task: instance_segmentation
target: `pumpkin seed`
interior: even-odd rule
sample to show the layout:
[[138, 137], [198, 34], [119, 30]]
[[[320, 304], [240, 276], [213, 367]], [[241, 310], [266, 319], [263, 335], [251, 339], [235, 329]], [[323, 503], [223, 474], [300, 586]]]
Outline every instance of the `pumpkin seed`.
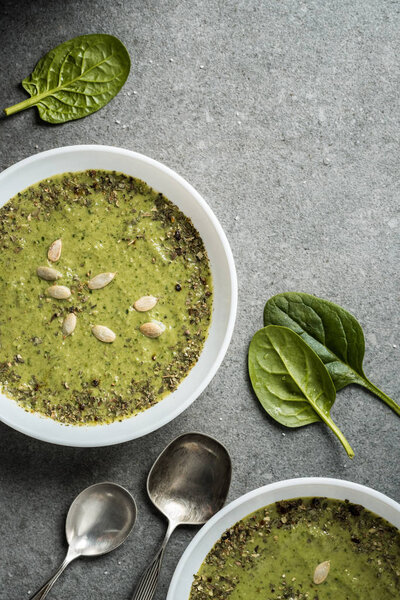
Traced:
[[116, 339], [116, 335], [112, 330], [105, 326], [100, 325], [96, 325], [92, 327], [92, 332], [95, 337], [99, 340], [106, 343], [112, 343]]
[[56, 262], [60, 259], [62, 247], [62, 240], [60, 239], [56, 239], [50, 246], [48, 250], [48, 259], [52, 262]]
[[62, 274], [58, 271], [50, 267], [45, 266], [41, 266], [37, 268], [37, 275], [42, 279], [49, 281], [54, 281], [62, 277]]
[[109, 284], [114, 278], [116, 274], [117, 273], [100, 273], [91, 279], [88, 283], [88, 287], [93, 290], [95, 289], [99, 289], [103, 288]]
[[165, 326], [160, 322], [156, 321], [151, 321], [153, 322], [148, 322], [141, 325], [139, 329], [140, 329], [141, 333], [147, 337], [152, 338], [156, 338], [160, 336], [165, 330]]
[[155, 307], [158, 301], [158, 299], [153, 296], [149, 295], [150, 296], [144, 296], [138, 299], [133, 305], [136, 311], [141, 312], [145, 312], [150, 310]]
[[330, 561], [324, 561], [317, 566], [314, 572], [313, 581], [316, 585], [323, 583], [326, 579], [328, 575], [330, 568]]
[[57, 285], [53, 285], [47, 289], [47, 294], [53, 298], [58, 299], [67, 299], [71, 296], [71, 292], [69, 288], [65, 286]]
[[73, 313], [69, 313], [65, 318], [62, 325], [62, 332], [64, 336], [68, 336], [72, 334], [75, 329], [77, 322], [77, 318], [75, 314]]

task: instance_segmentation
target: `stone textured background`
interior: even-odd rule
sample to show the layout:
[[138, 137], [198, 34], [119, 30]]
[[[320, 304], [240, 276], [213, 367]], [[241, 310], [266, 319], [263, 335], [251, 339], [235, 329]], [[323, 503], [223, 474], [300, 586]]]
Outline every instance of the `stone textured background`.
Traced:
[[[285, 290], [306, 291], [335, 301], [354, 313], [364, 327], [367, 344], [365, 370], [373, 381], [400, 401], [399, 242], [399, 47], [400, 5], [390, 0], [234, 0], [94, 0], [38, 0], [32, 1], [2, 0], [0, 4], [0, 109], [26, 97], [19, 84], [45, 52], [65, 40], [84, 33], [104, 32], [116, 35], [126, 44], [134, 63], [124, 90], [107, 106], [90, 117], [61, 126], [41, 124], [34, 109], [0, 121], [0, 170], [36, 152], [68, 144], [100, 143], [116, 145], [144, 153], [171, 166], [197, 188], [218, 216], [232, 245], [239, 278], [239, 310], [232, 344], [218, 373], [204, 394], [174, 422], [145, 438], [111, 448], [76, 449], [53, 446], [27, 438], [0, 423], [0, 600], [27, 599], [50, 575], [65, 553], [64, 520], [70, 502], [83, 487], [101, 480], [113, 480], [128, 487], [137, 499], [140, 519], [126, 545], [101, 559], [76, 561], [63, 576], [50, 596], [59, 600], [74, 598], [89, 600], [128, 599], [143, 567], [148, 563], [164, 533], [165, 524], [147, 500], [144, 481], [154, 459], [167, 443], [183, 432], [196, 429], [218, 437], [231, 451], [234, 470], [229, 499], [269, 482], [299, 476], [333, 476], [367, 484], [400, 501], [399, 462], [400, 419], [360, 387], [341, 391], [332, 414], [357, 452], [350, 462], [336, 438], [321, 424], [294, 431], [282, 428], [264, 414], [250, 390], [246, 368], [246, 352], [251, 335], [262, 325], [262, 310], [267, 297]], [[156, 600], [164, 598], [176, 563], [195, 531], [189, 528], [177, 530], [168, 548]]]

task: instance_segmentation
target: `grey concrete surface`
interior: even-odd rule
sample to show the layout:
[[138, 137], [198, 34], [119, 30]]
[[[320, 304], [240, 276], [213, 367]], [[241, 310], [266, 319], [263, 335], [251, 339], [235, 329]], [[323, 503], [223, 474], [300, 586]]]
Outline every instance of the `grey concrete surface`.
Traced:
[[[82, 488], [99, 480], [113, 480], [128, 487], [138, 500], [139, 517], [134, 533], [123, 547], [100, 559], [78, 561], [69, 568], [51, 594], [59, 600], [128, 600], [140, 573], [154, 553], [166, 526], [145, 497], [145, 478], [154, 459], [169, 441], [182, 432], [195, 429], [218, 437], [231, 451], [234, 471], [229, 500], [269, 482], [300, 476], [333, 476], [367, 484], [400, 501], [399, 458], [400, 419], [374, 397], [357, 387], [340, 392], [332, 414], [357, 452], [350, 462], [335, 437], [321, 424], [298, 430], [283, 429], [264, 415], [250, 389], [246, 369], [247, 346], [253, 333], [262, 325], [263, 303], [273, 294], [287, 290], [307, 291], [338, 302], [356, 315], [365, 329], [367, 346], [365, 368], [371, 379], [400, 401], [399, 182], [399, 48], [400, 4], [389, 0], [197, 0], [100, 0], [36, 1], [1, 0], [0, 7], [0, 108], [10, 105], [26, 97], [18, 84], [46, 51], [65, 40], [83, 33], [105, 32], [117, 35], [127, 46], [133, 61], [130, 77], [120, 94], [106, 107], [90, 117], [61, 126], [41, 124], [34, 109], [0, 121], [0, 170], [36, 152], [68, 144], [99, 143], [116, 145], [139, 151], [169, 165], [196, 187], [218, 216], [233, 248], [239, 279], [239, 310], [233, 339], [220, 371], [199, 399], [175, 421], [145, 438], [111, 448], [77, 449], [53, 446], [25, 437], [0, 423], [0, 600], [27, 599], [60, 562], [66, 549], [62, 525], [70, 502]], [[177, 561], [195, 531], [189, 528], [177, 531], [168, 547], [156, 600], [164, 599]]]

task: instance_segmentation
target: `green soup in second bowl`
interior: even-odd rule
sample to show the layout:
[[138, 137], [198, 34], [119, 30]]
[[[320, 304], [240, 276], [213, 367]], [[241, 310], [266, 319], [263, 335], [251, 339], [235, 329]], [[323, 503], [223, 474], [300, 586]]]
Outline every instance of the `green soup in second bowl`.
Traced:
[[304, 498], [275, 503], [257, 511], [243, 519], [225, 532], [209, 553], [199, 571], [195, 576], [189, 600], [308, 600], [394, 600], [400, 598], [400, 532], [391, 524], [362, 507], [349, 502], [323, 498]]

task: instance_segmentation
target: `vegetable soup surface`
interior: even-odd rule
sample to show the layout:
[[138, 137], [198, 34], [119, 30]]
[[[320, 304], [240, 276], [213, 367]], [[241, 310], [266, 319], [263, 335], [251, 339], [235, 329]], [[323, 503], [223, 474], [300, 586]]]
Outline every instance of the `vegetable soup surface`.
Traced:
[[396, 527], [361, 506], [349, 502], [317, 497], [290, 500], [275, 503], [250, 514], [225, 532], [209, 553], [199, 571], [194, 577], [190, 600], [312, 600], [392, 600], [400, 598], [400, 532]]
[[209, 261], [202, 239], [190, 220], [173, 203], [141, 181], [120, 173], [91, 170], [54, 176], [30, 187], [15, 196], [0, 209], [0, 385], [3, 392], [20, 403], [24, 408], [68, 424], [103, 424], [129, 417], [149, 408], [175, 389], [197, 361], [208, 333], [212, 310], [212, 281]]

